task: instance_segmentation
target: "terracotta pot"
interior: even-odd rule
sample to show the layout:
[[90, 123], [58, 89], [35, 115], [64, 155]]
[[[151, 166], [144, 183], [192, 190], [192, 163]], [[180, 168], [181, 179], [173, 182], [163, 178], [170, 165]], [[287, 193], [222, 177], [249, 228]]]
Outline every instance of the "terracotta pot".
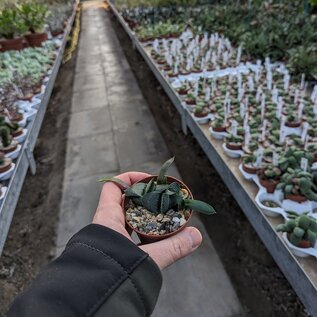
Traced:
[[242, 166], [243, 170], [247, 173], [252, 174], [256, 174], [258, 170], [258, 168], [248, 165], [243, 163]]
[[2, 48], [2, 51], [20, 50], [24, 49], [23, 38], [19, 38], [17, 39], [12, 39], [4, 40], [0, 41], [0, 44]]
[[11, 134], [13, 137], [17, 137], [23, 134], [23, 128], [19, 127], [21, 128], [19, 128], [15, 131], [12, 131]]
[[226, 147], [231, 150], [242, 150], [242, 144], [240, 143], [226, 143]]
[[13, 115], [11, 115], [11, 121], [17, 122], [17, 123], [23, 120], [24, 118], [23, 114], [21, 113], [16, 113]]
[[285, 195], [285, 199], [287, 199], [300, 203], [307, 201], [307, 198], [305, 196], [299, 195], [287, 194], [289, 195]]
[[18, 99], [24, 101], [31, 101], [34, 95], [32, 94], [27, 95], [29, 96], [19, 96]]
[[227, 127], [212, 127], [212, 130], [216, 132], [226, 132]]
[[274, 193], [275, 190], [278, 183], [276, 180], [269, 180], [263, 179], [259, 177], [259, 181], [262, 186], [266, 188], [267, 192], [268, 193], [272, 193], [270, 194]]
[[194, 116], [197, 118], [204, 118], [208, 116], [208, 113], [204, 112], [199, 112], [201, 113], [194, 113]]
[[[178, 228], [176, 231], [162, 235], [155, 235], [147, 234], [143, 232], [141, 232], [137, 229], [132, 227], [130, 223], [127, 220], [125, 221], [127, 229], [131, 235], [132, 231], [136, 232], [136, 233], [143, 244], [150, 243], [164, 239], [172, 236], [176, 234], [184, 229], [191, 218], [193, 212], [194, 211], [190, 210], [190, 214], [185, 224]], [[193, 199], [193, 196], [189, 188], [181, 181], [176, 178], [169, 176], [167, 176], [167, 183], [178, 182], [181, 186], [181, 187], [187, 190], [189, 194], [189, 198]], [[148, 183], [153, 177], [157, 180], [157, 175], [153, 176], [147, 177], [139, 181], [138, 183]], [[125, 210], [129, 200], [128, 198], [124, 197], [123, 204], [123, 209]]]
[[295, 122], [287, 122], [286, 120], [285, 125], [286, 126], [292, 128], [297, 128], [301, 126], [301, 121]]
[[177, 91], [178, 94], [184, 96], [182, 95], [187, 95], [188, 91], [189, 90], [181, 90]]
[[5, 158], [5, 160], [3, 164], [1, 165], [0, 166], [0, 173], [3, 173], [7, 171], [11, 168], [12, 162], [12, 160], [8, 158]]
[[29, 34], [25, 36], [25, 37], [32, 48], [33, 47], [41, 47], [41, 46], [43, 42], [48, 40], [48, 36], [47, 33], [35, 33], [33, 34]]
[[0, 150], [4, 153], [6, 153], [4, 154], [10, 153], [16, 150], [17, 149], [18, 143], [16, 142], [17, 143], [13, 143], [7, 147], [2, 147]]
[[184, 76], [188, 75], [191, 73], [187, 71], [180, 71], [180, 74]]
[[187, 105], [195, 105], [196, 103], [196, 101], [190, 99], [186, 99], [185, 101]]
[[[303, 248], [305, 249], [313, 247], [310, 241], [306, 240], [301, 240], [298, 245], [299, 246], [295, 246], [299, 248]], [[290, 234], [287, 234], [288, 241], [291, 243], [290, 240]]]

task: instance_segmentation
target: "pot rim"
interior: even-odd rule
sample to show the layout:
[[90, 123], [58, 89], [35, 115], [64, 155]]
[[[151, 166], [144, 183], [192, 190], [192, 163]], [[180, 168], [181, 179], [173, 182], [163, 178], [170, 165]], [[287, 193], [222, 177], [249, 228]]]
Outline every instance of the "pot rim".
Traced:
[[[138, 236], [154, 240], [161, 240], [172, 236], [183, 230], [192, 217], [193, 213], [193, 210], [189, 210], [190, 214], [187, 220], [186, 219], [186, 223], [181, 226], [175, 231], [166, 234], [158, 235], [149, 234], [142, 232], [135, 228], [127, 221], [126, 216], [126, 212], [125, 208], [127, 201], [127, 199], [125, 195], [122, 202], [124, 212], [125, 222], [132, 231], [136, 232]], [[184, 188], [188, 191], [190, 199], [194, 199], [192, 193], [186, 184], [184, 183], [180, 180], [174, 177], [170, 176], [166, 176], [167, 178], [167, 182], [169, 183], [176, 182], [178, 183]], [[154, 175], [142, 179], [135, 183], [146, 182], [148, 182], [153, 178], [157, 179], [158, 175]]]

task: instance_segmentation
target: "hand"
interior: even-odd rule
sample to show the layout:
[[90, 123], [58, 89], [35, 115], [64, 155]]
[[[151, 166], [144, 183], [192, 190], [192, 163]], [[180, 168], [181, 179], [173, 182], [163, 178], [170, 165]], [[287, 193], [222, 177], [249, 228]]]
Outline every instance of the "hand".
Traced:
[[[172, 264], [178, 260], [188, 255], [198, 248], [202, 241], [201, 233], [195, 227], [187, 227], [176, 235], [157, 242], [145, 245], [139, 246], [144, 252], [148, 253], [160, 268], [161, 270]], [[132, 241], [131, 237], [125, 228], [125, 219], [121, 204], [122, 204], [122, 193], [118, 186], [110, 182], [103, 185], [103, 187], [97, 209], [93, 221], [93, 223], [102, 225], [110, 228], [125, 236]], [[145, 173], [135, 172], [130, 172], [115, 176], [130, 185], [131, 185], [150, 175]]]

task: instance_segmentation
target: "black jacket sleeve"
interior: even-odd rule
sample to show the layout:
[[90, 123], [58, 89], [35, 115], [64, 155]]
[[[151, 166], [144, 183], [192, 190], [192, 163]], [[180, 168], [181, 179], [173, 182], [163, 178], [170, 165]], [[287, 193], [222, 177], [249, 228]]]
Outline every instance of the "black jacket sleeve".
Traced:
[[151, 258], [128, 239], [111, 229], [98, 225], [93, 224], [84, 228], [69, 241], [63, 254], [51, 263], [40, 273], [27, 290], [17, 297], [7, 315], [9, 317], [49, 317], [53, 316], [63, 317], [82, 316], [137, 317], [150, 316], [156, 303], [162, 282], [160, 270]]

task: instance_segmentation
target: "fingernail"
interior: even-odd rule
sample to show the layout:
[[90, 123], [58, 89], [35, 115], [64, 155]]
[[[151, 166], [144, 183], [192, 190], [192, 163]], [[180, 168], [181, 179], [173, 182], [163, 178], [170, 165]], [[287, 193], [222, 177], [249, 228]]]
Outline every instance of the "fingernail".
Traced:
[[201, 243], [202, 241], [202, 237], [199, 231], [195, 229], [192, 229], [189, 234], [190, 238], [192, 242], [192, 248], [194, 249], [198, 247]]

